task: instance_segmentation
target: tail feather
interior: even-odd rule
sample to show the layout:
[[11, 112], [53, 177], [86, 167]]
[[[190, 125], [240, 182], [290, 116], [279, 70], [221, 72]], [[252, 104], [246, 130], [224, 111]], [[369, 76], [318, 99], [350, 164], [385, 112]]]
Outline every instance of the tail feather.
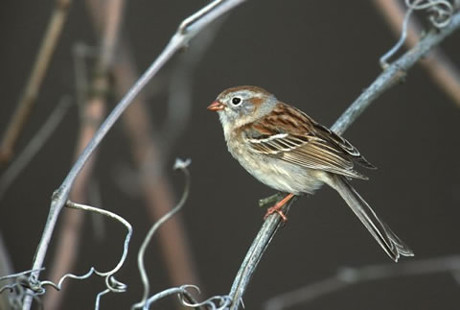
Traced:
[[414, 256], [413, 251], [390, 229], [388, 225], [378, 218], [376, 214], [368, 204], [348, 182], [345, 177], [336, 175], [329, 175], [330, 177], [327, 183], [336, 190], [347, 203], [352, 210], [388, 255], [396, 262], [397, 262], [400, 256]]

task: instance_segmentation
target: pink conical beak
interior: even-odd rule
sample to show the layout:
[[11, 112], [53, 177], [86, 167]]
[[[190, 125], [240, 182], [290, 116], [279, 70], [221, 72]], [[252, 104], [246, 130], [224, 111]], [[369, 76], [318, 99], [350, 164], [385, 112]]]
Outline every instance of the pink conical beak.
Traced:
[[208, 110], [213, 111], [219, 111], [224, 109], [225, 107], [226, 106], [218, 101], [214, 101], [212, 104], [207, 107]]

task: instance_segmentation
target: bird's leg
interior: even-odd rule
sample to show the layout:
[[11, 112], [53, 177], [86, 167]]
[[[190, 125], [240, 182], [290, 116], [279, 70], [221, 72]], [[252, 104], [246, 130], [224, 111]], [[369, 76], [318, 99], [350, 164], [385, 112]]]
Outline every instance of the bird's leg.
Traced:
[[273, 206], [274, 204], [284, 197], [284, 194], [283, 194], [279, 192], [275, 194], [268, 197], [263, 198], [258, 200], [259, 207], [265, 208]]
[[269, 216], [274, 213], [278, 213], [284, 222], [288, 221], [286, 216], [281, 210], [281, 209], [290, 199], [294, 197], [294, 194], [290, 193], [272, 207], [269, 208], [266, 213], [264, 217], [265, 220], [268, 216]]

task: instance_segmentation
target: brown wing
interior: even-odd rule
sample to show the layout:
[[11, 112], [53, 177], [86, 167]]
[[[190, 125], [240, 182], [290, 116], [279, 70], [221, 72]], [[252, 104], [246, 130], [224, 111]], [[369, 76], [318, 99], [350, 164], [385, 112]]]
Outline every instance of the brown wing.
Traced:
[[359, 151], [346, 140], [316, 122], [304, 113], [296, 108], [280, 103], [275, 108], [272, 112], [253, 123], [246, 125], [242, 128], [244, 137], [249, 146], [255, 151], [287, 161], [308, 168], [322, 170], [341, 175], [354, 178], [367, 179], [367, 178], [353, 169], [355, 161], [369, 168], [375, 168], [360, 155]]

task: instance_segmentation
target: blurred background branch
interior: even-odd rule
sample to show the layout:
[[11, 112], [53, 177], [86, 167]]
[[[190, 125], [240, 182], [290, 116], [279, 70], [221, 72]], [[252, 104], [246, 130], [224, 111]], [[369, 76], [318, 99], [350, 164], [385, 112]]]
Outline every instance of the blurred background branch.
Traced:
[[51, 135], [55, 132], [59, 124], [60, 124], [71, 105], [69, 97], [64, 97], [58, 104], [45, 121], [34, 137], [32, 138], [20, 153], [8, 167], [0, 176], [0, 201], [8, 189], [19, 175], [26, 167], [43, 146]]
[[15, 111], [9, 122], [2, 139], [0, 147], [0, 167], [9, 162], [14, 152], [15, 145], [27, 121], [35, 102], [58, 42], [72, 2], [72, 0], [55, 0], [55, 5], [46, 31], [36, 58], [35, 63], [22, 95], [20, 98]]
[[346, 267], [339, 269], [335, 275], [320, 281], [305, 286], [291, 292], [285, 293], [271, 298], [266, 302], [264, 310], [275, 310], [288, 309], [292, 307], [311, 302], [318, 298], [324, 297], [346, 288], [350, 286], [365, 282], [383, 280], [391, 278], [426, 275], [437, 273], [450, 273], [459, 285], [458, 274], [460, 270], [460, 255], [412, 261], [407, 261], [396, 264], [373, 265], [353, 268], [354, 267]]

